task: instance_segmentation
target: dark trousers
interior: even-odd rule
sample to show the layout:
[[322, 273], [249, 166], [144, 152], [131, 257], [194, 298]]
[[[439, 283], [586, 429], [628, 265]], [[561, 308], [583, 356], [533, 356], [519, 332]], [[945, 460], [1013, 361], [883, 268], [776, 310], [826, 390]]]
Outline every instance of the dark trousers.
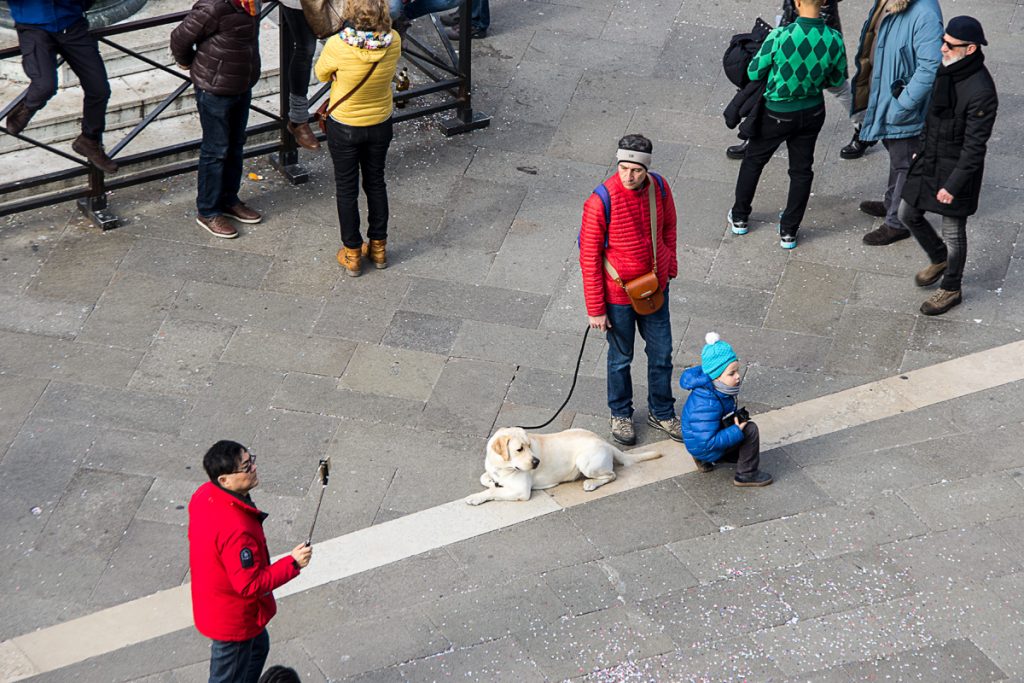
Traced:
[[267, 659], [269, 651], [269, 636], [265, 628], [260, 634], [250, 640], [240, 641], [226, 641], [212, 640], [211, 651], [209, 683], [257, 683]]
[[727, 462], [736, 462], [736, 475], [751, 474], [759, 469], [759, 431], [757, 426], [754, 422], [748, 421], [743, 428], [744, 438], [740, 444], [724, 453], [720, 461]]
[[279, 10], [292, 46], [291, 58], [287, 67], [289, 83], [289, 119], [294, 123], [307, 123], [309, 119], [307, 93], [316, 45], [316, 37], [310, 29], [302, 11], [280, 5]]
[[84, 92], [82, 132], [86, 137], [100, 141], [105, 128], [106, 107], [111, 93], [104, 64], [99, 52], [97, 40], [89, 33], [87, 21], [83, 19], [61, 32], [50, 32], [33, 28], [17, 27], [19, 45], [22, 53], [23, 68], [30, 81], [24, 103], [29, 112], [37, 112], [57, 93], [57, 57], [62, 55], [79, 80]]
[[363, 240], [360, 229], [360, 216], [358, 206], [359, 180], [362, 173], [362, 185], [367, 201], [367, 239], [382, 240], [387, 238], [389, 211], [385, 172], [386, 158], [393, 135], [393, 125], [390, 118], [379, 124], [368, 126], [347, 126], [329, 117], [327, 134], [328, 144], [334, 167], [337, 205], [342, 243], [351, 249], [361, 247]]
[[486, 31], [489, 27], [490, 23], [489, 0], [472, 0], [471, 11], [471, 24], [474, 29]]
[[881, 140], [889, 155], [890, 165], [887, 188], [884, 198], [884, 203], [887, 213], [884, 224], [894, 229], [901, 230], [910, 229], [901, 222], [899, 215], [899, 210], [904, 187], [911, 163], [920, 146], [920, 140], [917, 136], [912, 138]]
[[825, 108], [822, 106], [790, 113], [778, 113], [765, 109], [759, 134], [750, 140], [737, 178], [732, 216], [733, 220], [744, 221], [749, 219], [752, 203], [762, 171], [780, 145], [785, 142], [788, 150], [790, 185], [786, 208], [780, 219], [780, 233], [795, 236], [805, 214], [812, 186], [814, 153], [817, 138], [825, 120]]
[[648, 408], [649, 414], [660, 420], [667, 420], [675, 416], [674, 399], [672, 392], [672, 353], [673, 349], [667, 287], [665, 293], [666, 300], [661, 309], [651, 315], [638, 315], [630, 305], [606, 304], [606, 315], [611, 326], [606, 334], [608, 342], [607, 363], [607, 392], [609, 409], [613, 417], [631, 417], [633, 412], [633, 391], [631, 373], [636, 331], [644, 338], [647, 360]]
[[940, 284], [941, 288], [950, 291], [957, 291], [961, 289], [962, 278], [967, 252], [966, 217], [953, 217], [943, 216], [941, 226], [941, 238], [922, 211], [902, 200], [899, 209], [899, 219], [908, 229], [925, 251], [933, 265], [946, 261], [947, 267]]
[[195, 87], [195, 96], [202, 129], [198, 175], [197, 209], [200, 216], [210, 218], [219, 215], [226, 209], [238, 203], [243, 166], [243, 155], [251, 96], [251, 90], [238, 95], [226, 96], [212, 94]]

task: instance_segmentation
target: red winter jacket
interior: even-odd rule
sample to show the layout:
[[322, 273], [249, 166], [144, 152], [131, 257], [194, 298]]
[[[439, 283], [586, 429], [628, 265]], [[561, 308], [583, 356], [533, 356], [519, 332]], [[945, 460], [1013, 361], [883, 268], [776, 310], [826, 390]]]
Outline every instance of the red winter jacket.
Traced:
[[272, 564], [262, 525], [267, 515], [214, 483], [208, 482], [198, 488], [189, 502], [189, 550], [193, 612], [196, 628], [208, 638], [226, 641], [248, 640], [258, 635], [276, 613], [276, 604], [272, 591], [297, 576], [300, 570], [289, 555]]
[[656, 182], [649, 178], [647, 183], [638, 190], [626, 190], [617, 173], [604, 182], [611, 200], [611, 224], [606, 229], [604, 206], [598, 194], [593, 194], [585, 201], [579, 240], [581, 267], [587, 313], [590, 317], [606, 314], [606, 303], [630, 305], [628, 294], [606, 273], [603, 261], [605, 255], [624, 282], [652, 271], [652, 249], [650, 231], [648, 184], [655, 182], [656, 209], [658, 218], [658, 279], [663, 290], [669, 281], [677, 276], [678, 269], [676, 251], [676, 210], [671, 190], [664, 180], [664, 199]]

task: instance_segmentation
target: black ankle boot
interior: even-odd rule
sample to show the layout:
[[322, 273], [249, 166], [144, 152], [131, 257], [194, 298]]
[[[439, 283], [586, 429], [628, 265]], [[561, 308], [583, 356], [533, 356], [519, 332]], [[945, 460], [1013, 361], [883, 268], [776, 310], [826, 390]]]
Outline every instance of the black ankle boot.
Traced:
[[746, 149], [749, 141], [744, 140], [738, 144], [728, 147], [726, 151], [726, 154], [729, 159], [740, 160], [744, 158]]
[[857, 159], [862, 157], [868, 148], [874, 145], [878, 141], [872, 141], [866, 142], [859, 139], [859, 131], [854, 133], [853, 137], [850, 143], [841, 149], [840, 153], [841, 159]]

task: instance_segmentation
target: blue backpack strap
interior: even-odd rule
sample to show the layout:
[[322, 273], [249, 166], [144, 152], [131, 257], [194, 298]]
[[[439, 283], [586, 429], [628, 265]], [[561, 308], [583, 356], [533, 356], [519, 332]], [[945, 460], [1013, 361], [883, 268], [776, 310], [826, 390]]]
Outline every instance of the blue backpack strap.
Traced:
[[[597, 195], [601, 201], [603, 206], [606, 229], [605, 248], [608, 248], [608, 241], [607, 228], [610, 223], [611, 215], [611, 207], [610, 196], [607, 189], [603, 183], [594, 188], [593, 194]], [[577, 241], [577, 245], [579, 248], [580, 237], [578, 233]]]
[[649, 172], [649, 175], [654, 178], [659, 188], [662, 199], [664, 200], [666, 196], [665, 182], [663, 178], [658, 174], [653, 172]]

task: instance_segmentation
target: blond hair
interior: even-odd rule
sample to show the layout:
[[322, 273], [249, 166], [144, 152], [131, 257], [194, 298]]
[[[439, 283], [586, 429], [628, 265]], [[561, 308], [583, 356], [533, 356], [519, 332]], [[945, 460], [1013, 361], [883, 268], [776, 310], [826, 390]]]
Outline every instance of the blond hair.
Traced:
[[345, 0], [345, 19], [349, 22], [358, 30], [375, 32], [385, 34], [391, 32], [392, 24], [387, 0]]

